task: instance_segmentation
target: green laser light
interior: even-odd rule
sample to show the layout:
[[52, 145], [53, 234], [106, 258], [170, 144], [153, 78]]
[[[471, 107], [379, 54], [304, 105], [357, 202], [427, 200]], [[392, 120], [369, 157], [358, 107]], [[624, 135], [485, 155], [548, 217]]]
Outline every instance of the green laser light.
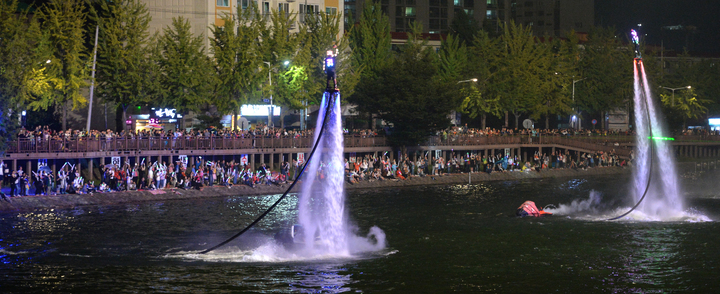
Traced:
[[656, 136], [652, 136], [648, 138], [654, 140], [659, 140], [674, 141], [675, 139], [671, 137], [662, 137]]

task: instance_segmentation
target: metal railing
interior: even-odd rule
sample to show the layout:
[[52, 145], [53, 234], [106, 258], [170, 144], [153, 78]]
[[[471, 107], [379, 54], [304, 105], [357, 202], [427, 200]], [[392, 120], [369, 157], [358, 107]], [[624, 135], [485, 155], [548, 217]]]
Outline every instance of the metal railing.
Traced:
[[[10, 142], [6, 153], [54, 153], [77, 152], [177, 150], [221, 150], [244, 149], [293, 148], [312, 148], [312, 137], [282, 137], [278, 138], [260, 137], [221, 137], [217, 136], [199, 137], [147, 137], [125, 138], [121, 137], [113, 138], [85, 138], [55, 139], [45, 140], [36, 138], [32, 139], [20, 139]], [[543, 135], [538, 136], [520, 135], [494, 136], [466, 135], [451, 135], [447, 136], [431, 136], [423, 146], [475, 146], [517, 144], [525, 145], [534, 144], [556, 144], [583, 149], [610, 152], [614, 151], [620, 155], [628, 155], [631, 149], [626, 145], [635, 141], [635, 136], [579, 136]], [[384, 136], [370, 137], [349, 135], [344, 137], [345, 148], [364, 147], [389, 147]], [[720, 141], [720, 136], [677, 136], [675, 141]]]
[[[213, 137], [146, 137], [142, 138], [91, 138], [57, 139], [44, 140], [40, 139], [20, 139], [10, 142], [6, 153], [55, 153], [78, 152], [125, 151], [183, 150], [214, 150], [247, 149], [290, 148], [311, 148], [313, 138], [304, 137], [292, 138], [283, 137], [279, 138], [254, 137], [244, 138]], [[386, 146], [385, 137], [367, 137], [345, 136], [345, 148], [360, 147], [379, 147]]]

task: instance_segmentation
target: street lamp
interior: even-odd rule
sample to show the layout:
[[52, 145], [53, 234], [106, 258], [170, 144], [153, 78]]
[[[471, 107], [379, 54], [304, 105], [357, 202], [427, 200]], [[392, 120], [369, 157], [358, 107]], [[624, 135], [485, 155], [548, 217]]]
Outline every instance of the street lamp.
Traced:
[[459, 81], [458, 80], [457, 84], [469, 82], [477, 82], [478, 80], [477, 78], [473, 78], [471, 79]]
[[271, 74], [271, 66], [270, 62], [263, 61], [263, 63], [267, 64], [268, 66], [268, 74], [270, 90], [270, 101], [268, 119], [268, 128], [270, 127], [272, 123], [273, 107], [272, 85]]
[[[578, 80], [573, 80], [572, 94], [573, 110], [575, 113], [575, 83], [585, 80], [587, 78], [583, 78]], [[575, 127], [575, 121], [576, 116], [574, 114], [573, 116], [572, 123], [573, 127]]]
[[687, 89], [691, 89], [691, 86], [687, 85], [689, 86], [676, 88], [672, 88], [661, 86], [659, 87], [661, 88], [669, 90], [673, 91], [672, 92], [671, 106], [674, 107], [674, 103], [675, 91], [678, 90]]

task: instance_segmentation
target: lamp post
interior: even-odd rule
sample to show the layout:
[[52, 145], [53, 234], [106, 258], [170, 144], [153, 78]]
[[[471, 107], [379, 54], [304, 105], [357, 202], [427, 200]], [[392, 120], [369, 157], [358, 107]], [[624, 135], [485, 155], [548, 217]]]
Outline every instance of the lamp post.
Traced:
[[469, 82], [477, 82], [478, 80], [477, 78], [473, 78], [471, 79], [459, 81], [458, 80], [457, 84]]
[[272, 85], [271, 74], [271, 66], [270, 62], [269, 62], [264, 61], [262, 62], [268, 65], [268, 71], [269, 85], [271, 89], [270, 96], [270, 101], [268, 119], [268, 128], [270, 127], [272, 123], [273, 107]]
[[678, 90], [687, 89], [691, 89], [691, 86], [688, 85], [688, 86], [676, 88], [672, 88], [661, 86], [659, 87], [665, 89], [670, 90], [672, 91], [671, 106], [674, 107], [674, 103], [675, 91]]
[[[575, 111], [575, 83], [579, 82], [586, 79], [587, 78], [581, 78], [583, 79], [575, 80], [573, 78], [572, 93], [573, 111]], [[573, 115], [572, 119], [572, 123], [574, 129], [575, 127], [575, 115]], [[577, 118], [578, 122], [578, 126], [579, 124], [579, 118]]]
[[[451, 116], [452, 114], [452, 121], [455, 126], [457, 126], [457, 120], [458, 122], [457, 116], [458, 118], [457, 112], [454, 110], [453, 109]], [[470, 78], [472, 79], [462, 80], [457, 82], [456, 84], [466, 83], [471, 82], [476, 82], [479, 80], [476, 78]]]

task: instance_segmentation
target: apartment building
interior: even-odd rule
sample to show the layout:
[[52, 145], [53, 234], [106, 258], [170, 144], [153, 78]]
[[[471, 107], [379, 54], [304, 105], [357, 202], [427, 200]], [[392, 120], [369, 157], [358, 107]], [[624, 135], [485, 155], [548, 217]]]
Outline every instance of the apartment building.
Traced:
[[[298, 14], [297, 21], [303, 22], [305, 14], [324, 12], [331, 13], [343, 12], [344, 2], [338, 0], [142, 0], [146, 5], [152, 18], [149, 29], [150, 33], [161, 32], [165, 28], [172, 24], [172, 19], [181, 16], [189, 20], [192, 26], [193, 34], [207, 37], [211, 36], [210, 25], [223, 25], [222, 15], [236, 13], [238, 7], [246, 8], [254, 1], [262, 13], [268, 13], [272, 10], [284, 11]], [[210, 45], [209, 39], [205, 38], [204, 44], [208, 49]], [[341, 32], [345, 29], [341, 27]]]
[[[449, 27], [456, 14], [462, 10], [488, 29], [494, 28], [498, 30], [501, 23], [513, 20], [517, 23], [532, 26], [536, 35], [563, 36], [565, 32], [572, 30], [585, 31], [594, 24], [594, 0], [379, 0], [382, 11], [388, 15], [392, 32], [405, 32], [409, 30], [409, 22], [416, 21], [422, 24], [425, 33], [434, 34], [449, 34]], [[345, 17], [352, 13], [354, 21], [358, 19], [366, 0], [345, 0]]]
[[520, 23], [532, 27], [533, 31], [536, 36], [541, 36], [545, 35], [559, 37], [565, 36], [567, 32], [574, 30], [577, 32], [587, 32], [590, 27], [594, 25], [594, 0], [510, 0], [509, 18], [515, 20], [516, 23]]

